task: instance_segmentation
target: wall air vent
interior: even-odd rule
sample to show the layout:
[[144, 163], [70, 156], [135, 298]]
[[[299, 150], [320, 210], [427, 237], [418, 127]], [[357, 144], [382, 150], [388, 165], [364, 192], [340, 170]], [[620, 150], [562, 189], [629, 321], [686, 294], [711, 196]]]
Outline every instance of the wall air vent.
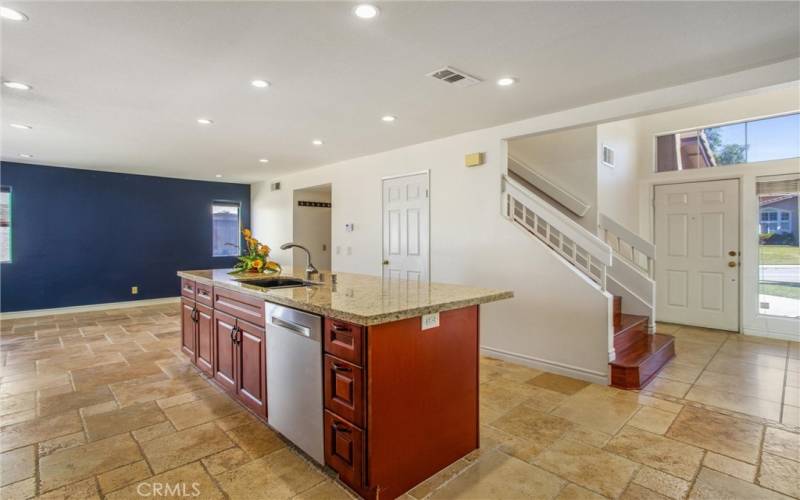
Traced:
[[613, 168], [615, 165], [615, 153], [613, 149], [606, 145], [602, 145], [602, 163], [607, 166]]
[[273, 191], [277, 191], [281, 189], [281, 183], [279, 182], [274, 182], [270, 184], [270, 190]]
[[446, 66], [430, 73], [426, 75], [446, 83], [454, 85], [458, 87], [467, 87], [475, 85], [481, 82], [481, 80], [475, 77], [454, 68]]

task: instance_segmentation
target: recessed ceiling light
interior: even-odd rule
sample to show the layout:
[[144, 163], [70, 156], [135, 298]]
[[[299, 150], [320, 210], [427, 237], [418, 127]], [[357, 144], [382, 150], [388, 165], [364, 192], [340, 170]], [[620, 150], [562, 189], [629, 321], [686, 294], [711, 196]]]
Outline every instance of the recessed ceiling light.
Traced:
[[18, 155], [22, 158], [33, 158], [33, 155], [29, 154], [22, 153], [22, 154]]
[[198, 118], [197, 121], [197, 123], [204, 125], [208, 125], [213, 124], [213, 121], [209, 119], [205, 118]]
[[15, 123], [11, 123], [10, 126], [13, 128], [28, 130], [32, 129], [32, 127], [28, 125]]
[[216, 174], [215, 177], [217, 178], [221, 178], [224, 177], [220, 174]]
[[319, 146], [323, 145], [323, 141], [318, 139], [316, 139], [312, 141], [312, 144], [315, 146]]
[[21, 82], [9, 81], [4, 81], [3, 84], [4, 86], [12, 89], [21, 90], [31, 90], [32, 88], [31, 86]]
[[385, 115], [380, 119], [383, 121], [389, 123], [396, 121], [396, 116], [390, 115]]
[[379, 14], [379, 10], [376, 6], [369, 4], [360, 4], [354, 8], [354, 14], [358, 17], [364, 19], [370, 19], [374, 18]]
[[257, 88], [266, 88], [270, 86], [270, 82], [264, 80], [258, 79], [251, 81], [251, 85]]
[[24, 14], [20, 12], [10, 8], [4, 7], [0, 7], [0, 17], [10, 20], [15, 21], [27, 21], [28, 17]]
[[513, 77], [503, 77], [497, 80], [497, 85], [502, 86], [509, 86], [515, 84], [517, 81], [517, 79]]
[[265, 158], [260, 158], [258, 161], [265, 164], [269, 162], [269, 159]]

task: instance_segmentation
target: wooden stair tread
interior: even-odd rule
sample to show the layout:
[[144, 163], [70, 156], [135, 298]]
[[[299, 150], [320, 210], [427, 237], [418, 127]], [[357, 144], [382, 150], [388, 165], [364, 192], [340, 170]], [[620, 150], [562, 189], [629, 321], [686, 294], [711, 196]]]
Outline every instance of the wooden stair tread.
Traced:
[[620, 324], [614, 326], [614, 334], [617, 335], [621, 334], [628, 330], [641, 324], [641, 323], [645, 323], [650, 319], [646, 316], [635, 315], [627, 314], [621, 314]]
[[616, 359], [609, 364], [615, 367], [622, 367], [626, 368], [637, 367], [641, 365], [650, 358], [664, 350], [669, 349], [674, 349], [674, 339], [671, 335], [657, 334], [653, 334], [644, 339], [635, 343], [625, 350], [616, 354]]

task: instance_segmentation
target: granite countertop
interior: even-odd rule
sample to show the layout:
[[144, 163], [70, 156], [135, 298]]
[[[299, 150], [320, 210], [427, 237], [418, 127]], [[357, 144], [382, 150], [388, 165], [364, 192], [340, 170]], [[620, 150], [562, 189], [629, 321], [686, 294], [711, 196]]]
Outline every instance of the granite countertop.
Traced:
[[436, 312], [507, 299], [513, 297], [513, 291], [489, 289], [449, 284], [425, 283], [386, 279], [368, 275], [335, 272], [337, 283], [331, 283], [331, 272], [323, 271], [321, 278], [316, 274], [311, 279], [322, 283], [314, 286], [279, 289], [267, 289], [247, 284], [247, 280], [262, 279], [272, 277], [287, 277], [306, 278], [304, 270], [286, 267], [280, 274], [244, 275], [229, 275], [230, 269], [178, 271], [178, 276], [206, 284], [238, 291], [275, 303], [366, 326], [379, 324]]

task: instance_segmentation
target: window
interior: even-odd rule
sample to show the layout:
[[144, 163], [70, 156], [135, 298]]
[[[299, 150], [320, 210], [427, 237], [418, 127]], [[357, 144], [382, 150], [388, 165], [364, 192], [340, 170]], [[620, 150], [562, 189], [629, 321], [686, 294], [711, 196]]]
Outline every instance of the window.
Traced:
[[7, 186], [0, 186], [0, 262], [5, 263], [10, 263], [12, 259], [12, 233], [11, 218], [12, 214], [11, 209], [11, 188]]
[[713, 167], [800, 157], [800, 113], [792, 114], [668, 134], [656, 137], [656, 171], [660, 172]]
[[212, 256], [216, 257], [227, 256], [240, 256], [240, 204], [233, 202], [214, 202], [212, 205], [212, 246]]
[[774, 233], [791, 232], [792, 226], [792, 213], [787, 210], [772, 208], [762, 208], [760, 213], [761, 229], [761, 233]]
[[759, 204], [759, 313], [765, 315], [793, 318], [800, 317], [800, 237], [797, 224], [800, 193], [800, 176], [796, 175], [759, 177], [756, 186]]

